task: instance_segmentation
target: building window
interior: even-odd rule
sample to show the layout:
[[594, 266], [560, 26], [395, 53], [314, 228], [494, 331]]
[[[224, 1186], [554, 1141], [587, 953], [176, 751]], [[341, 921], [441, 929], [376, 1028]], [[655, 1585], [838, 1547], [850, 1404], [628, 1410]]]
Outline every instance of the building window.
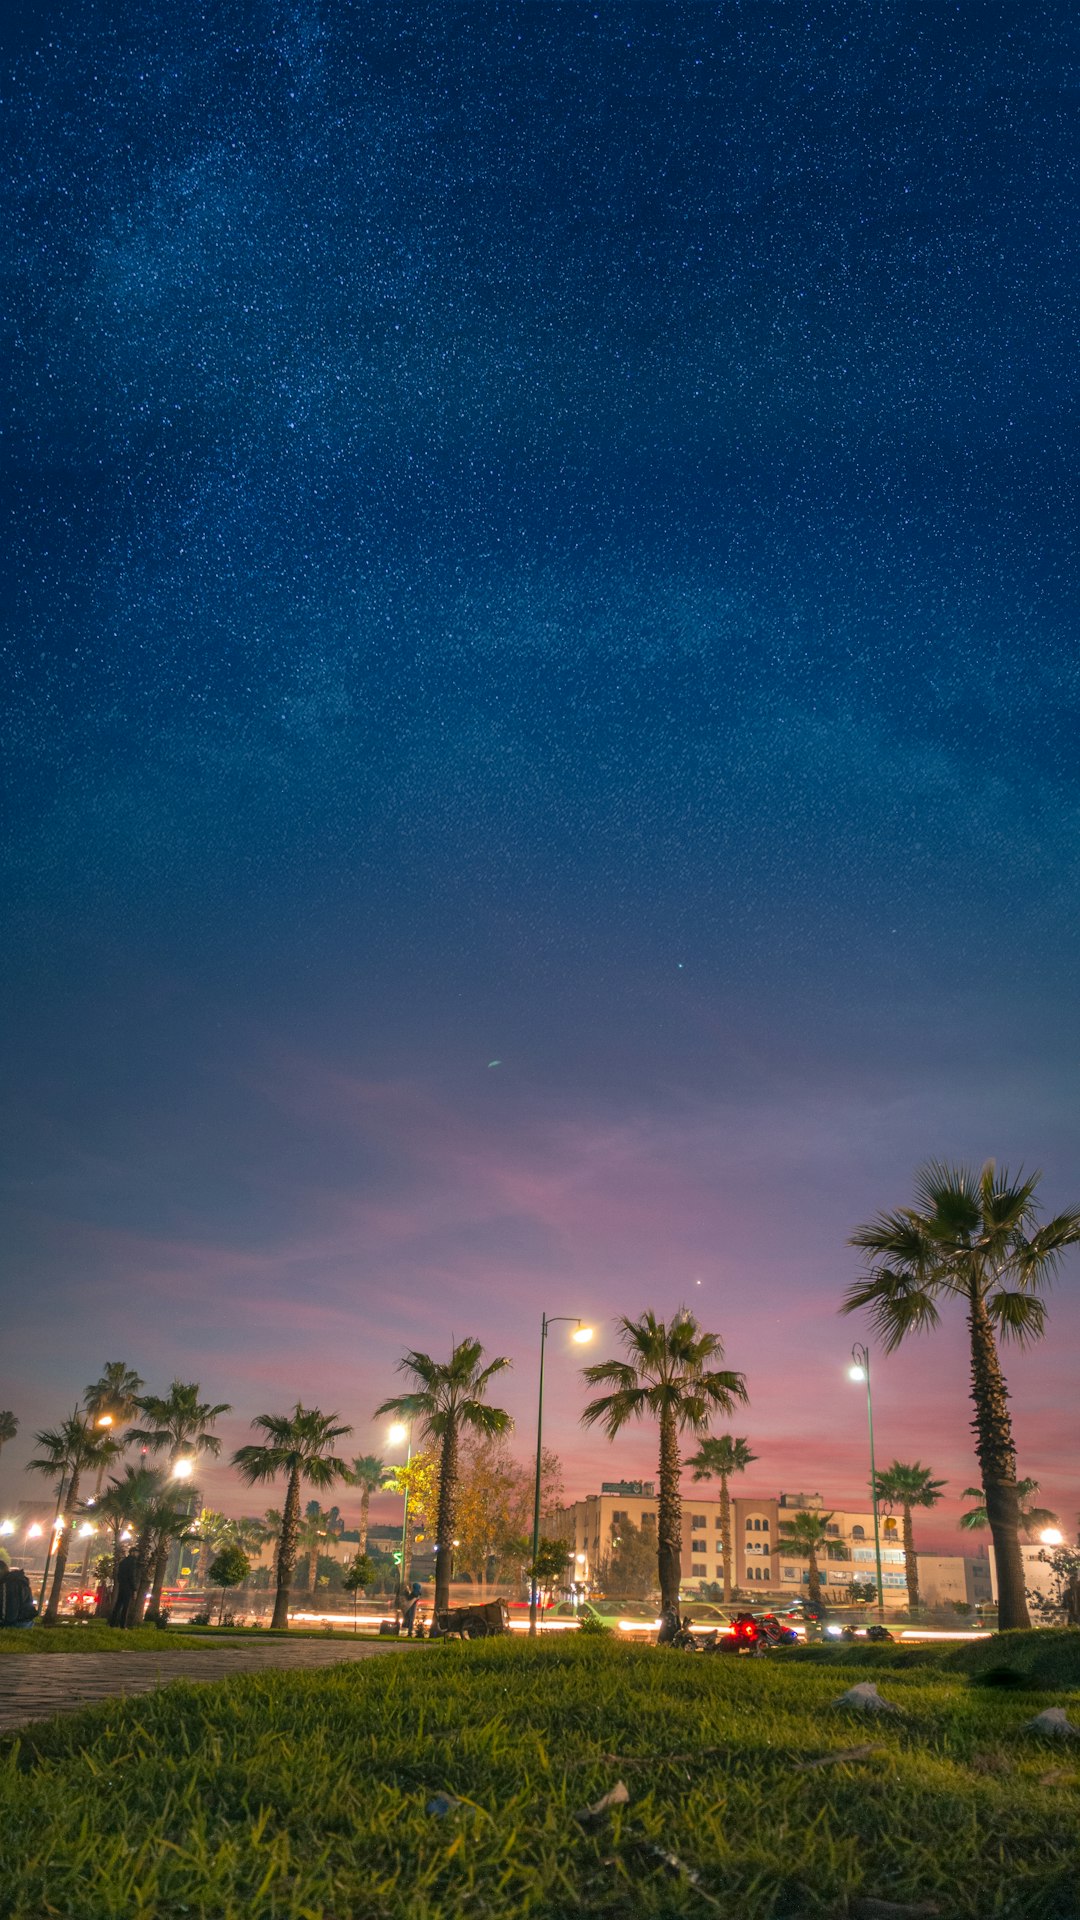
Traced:
[[691, 1519], [691, 1527], [693, 1531], [706, 1528], [707, 1524], [707, 1517], [703, 1515], [694, 1514]]
[[721, 1519], [719, 1514], [714, 1516], [714, 1525], [717, 1530], [721, 1527]]
[[642, 1513], [640, 1525], [642, 1531], [651, 1528], [655, 1528], [656, 1522], [656, 1514], [652, 1511], [647, 1510]]
[[785, 1566], [782, 1570], [782, 1576], [785, 1581], [796, 1581], [798, 1578], [798, 1571], [795, 1567]]
[[829, 1524], [826, 1528], [826, 1534], [828, 1538], [839, 1538], [840, 1534], [840, 1527], [836, 1524]]
[[851, 1535], [853, 1539], [862, 1540], [866, 1538], [864, 1526], [857, 1524], [852, 1526], [851, 1531]]
[[612, 1524], [616, 1525], [620, 1523], [624, 1523], [627, 1519], [627, 1512], [622, 1510], [615, 1510], [612, 1515]]
[[692, 1563], [691, 1571], [692, 1577], [705, 1579], [707, 1576], [707, 1565], [699, 1563]]

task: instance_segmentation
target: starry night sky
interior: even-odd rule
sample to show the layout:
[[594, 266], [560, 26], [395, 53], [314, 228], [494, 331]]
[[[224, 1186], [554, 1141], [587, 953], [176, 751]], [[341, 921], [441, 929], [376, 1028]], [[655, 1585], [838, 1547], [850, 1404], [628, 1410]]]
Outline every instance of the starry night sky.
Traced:
[[[353, 1420], [366, 1450], [399, 1352], [476, 1332], [517, 1363], [505, 1393], [528, 1445], [540, 1310], [602, 1318], [688, 1302], [748, 1374], [754, 1487], [820, 1488], [839, 1505], [865, 1488], [864, 1407], [842, 1373], [858, 1325], [836, 1318], [854, 1224], [907, 1198], [916, 1165], [932, 1155], [1043, 1166], [1049, 1208], [1078, 1204], [1077, 386], [1080, 37], [1065, 8], [810, 0], [709, 3], [109, 4], [33, 7], [3, 40], [5, 667], [3, 730], [5, 1233], [0, 1400], [24, 1418], [0, 1481], [14, 1496], [32, 1435], [117, 1355], [162, 1388], [175, 1372], [237, 1406], [226, 1439], [300, 1395]], [[875, 1370], [880, 1452], [928, 1462], [956, 1491], [974, 1477], [961, 1324]], [[1069, 1521], [1079, 1505], [1074, 1370], [1080, 1313], [1074, 1261], [1040, 1352], [1009, 1360], [1021, 1464]], [[569, 1353], [552, 1349], [548, 1427], [574, 1493], [654, 1464], [648, 1430], [613, 1451], [575, 1426], [582, 1394]]]

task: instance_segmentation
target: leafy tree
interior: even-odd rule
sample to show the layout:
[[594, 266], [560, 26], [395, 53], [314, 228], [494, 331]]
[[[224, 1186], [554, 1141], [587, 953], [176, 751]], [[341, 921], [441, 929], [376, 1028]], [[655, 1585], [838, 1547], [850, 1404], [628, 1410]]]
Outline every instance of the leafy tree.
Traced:
[[1035, 1196], [1039, 1175], [1012, 1177], [988, 1161], [978, 1174], [934, 1161], [916, 1176], [916, 1206], [881, 1215], [853, 1235], [851, 1242], [868, 1256], [868, 1272], [847, 1291], [843, 1312], [869, 1308], [874, 1329], [890, 1353], [911, 1333], [933, 1330], [939, 1323], [939, 1302], [955, 1298], [963, 1304], [968, 1321], [974, 1428], [998, 1575], [1000, 1626], [1005, 1629], [1029, 1626], [1019, 1534], [1020, 1514], [1012, 1422], [997, 1343], [998, 1336], [1024, 1345], [1043, 1334], [1046, 1307], [1039, 1293], [1058, 1267], [1064, 1250], [1080, 1241], [1080, 1210], [1068, 1211], [1039, 1226]]
[[5, 1443], [6, 1444], [15, 1439], [18, 1431], [19, 1423], [18, 1417], [11, 1410], [0, 1410], [0, 1451]]
[[[1039, 1484], [1034, 1478], [1025, 1478], [1017, 1481], [1019, 1528], [1030, 1540], [1032, 1534], [1057, 1525], [1059, 1516], [1052, 1510], [1029, 1503], [1032, 1495], [1039, 1491]], [[985, 1495], [981, 1488], [969, 1487], [963, 1490], [962, 1498], [975, 1500], [978, 1504], [961, 1515], [959, 1523], [964, 1530], [985, 1529], [989, 1524]]]
[[619, 1598], [634, 1599], [645, 1598], [655, 1589], [657, 1582], [657, 1546], [655, 1532], [637, 1526], [628, 1519], [611, 1525], [609, 1553], [598, 1568], [598, 1575], [605, 1592]]
[[367, 1553], [358, 1551], [349, 1563], [345, 1571], [342, 1583], [345, 1590], [355, 1594], [360, 1591], [366, 1591], [374, 1582], [377, 1576], [376, 1562]]
[[854, 1575], [847, 1588], [846, 1593], [847, 1597], [853, 1604], [870, 1603], [876, 1600], [878, 1596], [878, 1590], [875, 1582], [870, 1579], [863, 1579]]
[[483, 1348], [479, 1340], [467, 1339], [455, 1344], [448, 1362], [440, 1363], [424, 1352], [410, 1350], [399, 1364], [399, 1370], [413, 1377], [413, 1391], [384, 1401], [376, 1411], [376, 1417], [391, 1414], [419, 1428], [421, 1434], [439, 1449], [439, 1486], [436, 1525], [435, 1615], [441, 1613], [448, 1605], [458, 1489], [461, 1438], [463, 1431], [492, 1436], [508, 1431], [512, 1424], [510, 1414], [487, 1403], [486, 1396], [491, 1377], [511, 1364], [504, 1356], [482, 1366]]
[[[512, 1458], [505, 1434], [492, 1438], [473, 1436], [463, 1442], [456, 1519], [456, 1565], [482, 1587], [487, 1580], [503, 1578], [503, 1564], [510, 1559], [518, 1566], [531, 1558], [531, 1526], [535, 1470]], [[561, 1465], [558, 1456], [545, 1448], [541, 1464], [541, 1513], [546, 1516], [556, 1509], [561, 1485]]]
[[251, 1569], [250, 1559], [238, 1545], [228, 1545], [213, 1560], [208, 1571], [209, 1584], [218, 1586], [222, 1589], [218, 1623], [220, 1625], [224, 1612], [226, 1590], [238, 1586], [248, 1579]]
[[919, 1607], [918, 1566], [914, 1540], [912, 1513], [914, 1508], [930, 1509], [940, 1501], [946, 1482], [933, 1479], [928, 1468], [924, 1468], [920, 1462], [905, 1464], [895, 1460], [890, 1466], [875, 1475], [876, 1497], [890, 1510], [897, 1506], [902, 1507], [905, 1568], [909, 1609], [915, 1610]]
[[805, 1509], [798, 1512], [792, 1520], [780, 1520], [779, 1527], [786, 1550], [794, 1557], [807, 1560], [808, 1566], [808, 1590], [811, 1603], [815, 1606], [821, 1606], [821, 1583], [818, 1553], [828, 1545], [827, 1528], [833, 1517], [832, 1513], [824, 1513], [816, 1509]]
[[116, 1569], [120, 1555], [121, 1537], [126, 1531], [136, 1538], [142, 1530], [147, 1511], [163, 1489], [164, 1477], [159, 1471], [143, 1466], [135, 1467], [128, 1465], [120, 1477], [111, 1479], [104, 1492], [91, 1509], [99, 1523], [109, 1531], [112, 1541], [110, 1584], [115, 1585]]
[[438, 1507], [438, 1456], [432, 1449], [422, 1449], [412, 1453], [410, 1460], [389, 1469], [386, 1483], [388, 1490], [407, 1498], [407, 1512], [404, 1530], [403, 1557], [391, 1585], [407, 1586], [414, 1546], [434, 1531]]
[[286, 1628], [292, 1579], [296, 1561], [302, 1481], [323, 1490], [346, 1477], [348, 1464], [333, 1452], [338, 1442], [353, 1431], [350, 1426], [338, 1422], [337, 1414], [325, 1415], [318, 1409], [305, 1409], [298, 1402], [291, 1415], [260, 1415], [250, 1424], [266, 1436], [263, 1442], [242, 1447], [233, 1455], [233, 1463], [249, 1485], [268, 1481], [286, 1475], [287, 1491], [278, 1539], [276, 1575], [277, 1586], [272, 1621], [273, 1629]]
[[693, 1315], [683, 1308], [667, 1325], [649, 1311], [637, 1322], [623, 1317], [618, 1324], [627, 1358], [604, 1361], [582, 1369], [590, 1385], [609, 1385], [613, 1391], [589, 1403], [582, 1414], [583, 1425], [601, 1424], [612, 1441], [630, 1420], [648, 1417], [656, 1419], [660, 1429], [657, 1552], [662, 1607], [677, 1606], [681, 1566], [680, 1429], [701, 1438], [712, 1414], [729, 1414], [748, 1397], [743, 1374], [719, 1369], [713, 1364], [724, 1359], [721, 1337], [701, 1329]]
[[79, 1494], [81, 1478], [115, 1457], [120, 1449], [107, 1433], [88, 1426], [83, 1416], [76, 1411], [56, 1428], [38, 1431], [34, 1437], [42, 1453], [28, 1462], [28, 1469], [45, 1475], [56, 1482], [61, 1510], [57, 1516], [60, 1528], [57, 1540], [53, 1578], [44, 1616], [44, 1625], [53, 1625], [57, 1617], [70, 1545], [71, 1517], [79, 1511]]
[[726, 1603], [732, 1590], [732, 1530], [729, 1488], [729, 1480], [732, 1475], [744, 1471], [758, 1456], [752, 1452], [745, 1438], [725, 1435], [704, 1437], [698, 1451], [686, 1463], [693, 1471], [693, 1478], [697, 1482], [714, 1478], [719, 1482], [723, 1584], [722, 1599]]
[[360, 1513], [358, 1527], [358, 1553], [362, 1555], [366, 1550], [369, 1521], [369, 1511], [371, 1496], [385, 1485], [387, 1480], [387, 1467], [379, 1457], [370, 1454], [365, 1456], [355, 1456], [346, 1477], [348, 1485], [360, 1488]]
[[530, 1581], [539, 1590], [542, 1612], [544, 1607], [550, 1605], [554, 1593], [565, 1580], [567, 1567], [571, 1554], [567, 1540], [557, 1540], [540, 1535], [538, 1542], [538, 1551], [535, 1559], [530, 1561], [527, 1570]]

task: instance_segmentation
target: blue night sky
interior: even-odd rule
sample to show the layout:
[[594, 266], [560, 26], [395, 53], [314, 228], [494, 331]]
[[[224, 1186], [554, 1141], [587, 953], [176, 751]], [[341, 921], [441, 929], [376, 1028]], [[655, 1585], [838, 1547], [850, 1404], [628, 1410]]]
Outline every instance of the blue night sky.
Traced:
[[[748, 1374], [754, 1487], [818, 1487], [840, 1505], [865, 1488], [864, 1408], [842, 1372], [858, 1324], [836, 1318], [856, 1223], [906, 1198], [926, 1157], [1041, 1165], [1049, 1210], [1079, 1204], [1077, 398], [1080, 36], [1054, 6], [472, 0], [425, 5], [79, 4], [31, 8], [2, 43], [4, 239], [4, 1101], [7, 1144], [0, 1398], [24, 1423], [0, 1470], [14, 1498], [33, 1434], [119, 1355], [161, 1389], [175, 1373], [237, 1407], [225, 1437], [300, 1396], [353, 1420], [366, 1450], [399, 1353], [475, 1332], [516, 1362], [505, 1391], [527, 1449], [541, 1309], [596, 1319], [689, 1303]], [[875, 1367], [880, 1451], [928, 1462], [955, 1493], [974, 1476], [962, 1328]], [[1073, 1260], [1040, 1351], [1008, 1359], [1021, 1467], [1068, 1520], [1080, 1504], [1074, 1400], [1080, 1303]], [[575, 1361], [553, 1349], [548, 1424], [572, 1493], [653, 1465], [647, 1429], [613, 1450], [578, 1430]]]

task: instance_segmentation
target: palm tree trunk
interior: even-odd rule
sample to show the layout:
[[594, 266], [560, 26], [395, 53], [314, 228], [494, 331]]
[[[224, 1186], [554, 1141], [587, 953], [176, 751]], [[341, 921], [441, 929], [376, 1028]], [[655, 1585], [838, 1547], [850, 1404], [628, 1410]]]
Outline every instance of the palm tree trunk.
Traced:
[[365, 1553], [369, 1528], [369, 1510], [371, 1491], [369, 1487], [365, 1486], [361, 1490], [360, 1512], [358, 1530], [358, 1543], [357, 1551], [360, 1556]]
[[68, 1515], [76, 1510], [79, 1490], [79, 1469], [73, 1471], [65, 1502], [65, 1510], [61, 1518], [65, 1521], [57, 1542], [53, 1579], [43, 1624], [55, 1625], [62, 1593], [63, 1581], [68, 1557], [70, 1530]]
[[318, 1564], [320, 1545], [317, 1537], [309, 1551], [308, 1559], [307, 1576], [308, 1587], [310, 1594], [314, 1596], [317, 1586]]
[[459, 1445], [456, 1425], [451, 1422], [443, 1438], [440, 1463], [440, 1475], [436, 1527], [436, 1552], [434, 1614], [438, 1615], [448, 1607], [451, 1575], [459, 1461]]
[[282, 1518], [282, 1527], [278, 1545], [277, 1564], [277, 1587], [271, 1625], [272, 1630], [286, 1629], [288, 1625], [288, 1612], [292, 1577], [295, 1564], [300, 1514], [300, 1473], [298, 1465], [291, 1471]]
[[160, 1542], [154, 1557], [152, 1590], [147, 1611], [155, 1616], [159, 1613], [171, 1542], [166, 1539]]
[[905, 1567], [909, 1611], [916, 1612], [920, 1604], [918, 1584], [918, 1565], [914, 1542], [912, 1509], [909, 1503], [903, 1503], [903, 1532]]
[[659, 1488], [658, 1515], [658, 1567], [661, 1611], [678, 1606], [681, 1569], [681, 1530], [680, 1463], [677, 1432], [674, 1419], [669, 1412], [662, 1412], [660, 1420]]
[[146, 1606], [146, 1590], [150, 1569], [152, 1553], [152, 1540], [149, 1531], [144, 1529], [139, 1538], [136, 1551], [136, 1583], [125, 1624], [129, 1628], [137, 1627], [142, 1623]]
[[720, 1508], [722, 1559], [722, 1598], [725, 1604], [729, 1601], [732, 1587], [732, 1570], [731, 1509], [727, 1474], [720, 1474]]
[[815, 1550], [811, 1547], [808, 1552], [808, 1593], [811, 1604], [820, 1608], [821, 1600], [821, 1585], [820, 1572]]
[[1019, 1536], [1020, 1517], [1014, 1446], [1006, 1385], [999, 1360], [992, 1327], [981, 1292], [973, 1285], [969, 1297], [969, 1325], [971, 1345], [971, 1395], [976, 1414], [972, 1426], [975, 1433], [993, 1545], [998, 1589], [998, 1624], [1000, 1630], [1030, 1627]]

